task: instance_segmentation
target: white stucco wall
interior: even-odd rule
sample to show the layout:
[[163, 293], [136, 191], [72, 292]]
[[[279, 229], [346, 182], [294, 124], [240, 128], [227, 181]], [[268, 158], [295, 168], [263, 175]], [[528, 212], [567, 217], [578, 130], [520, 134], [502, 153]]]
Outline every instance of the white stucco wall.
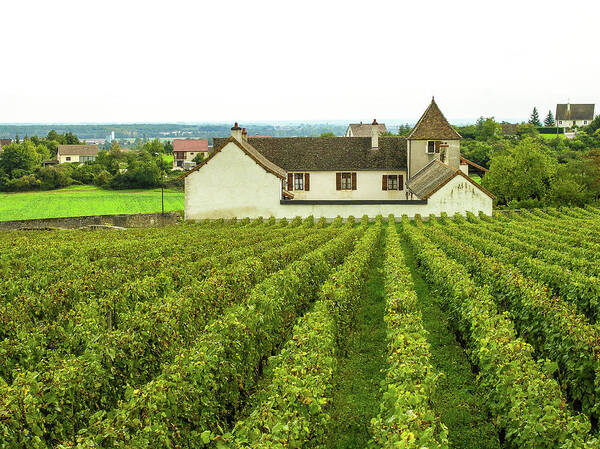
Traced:
[[[432, 154], [427, 152], [427, 140], [409, 140], [407, 143], [407, 147], [409, 152], [408, 157], [408, 161], [410, 164], [410, 176], [414, 176], [418, 171], [434, 159], [439, 159], [440, 153], [434, 153]], [[445, 163], [454, 168], [459, 168], [460, 160], [460, 140], [439, 140], [443, 144], [447, 144], [446, 153], [446, 158]]]
[[268, 216], [273, 215], [279, 205], [281, 194], [281, 179], [265, 170], [249, 157], [236, 145], [230, 142], [224, 148], [202, 167], [185, 178], [185, 219], [248, 217]]
[[566, 128], [575, 126], [582, 127], [589, 125], [591, 122], [591, 120], [558, 120], [556, 121], [558, 129], [559, 128]]
[[[305, 217], [309, 216], [333, 218], [339, 215], [345, 217], [352, 215], [359, 217], [365, 214], [372, 217], [380, 214], [386, 216], [392, 213], [398, 217], [406, 214], [412, 218], [416, 213], [426, 217], [432, 213], [439, 216], [442, 211], [450, 214], [472, 212], [476, 214], [481, 211], [491, 216], [492, 211], [492, 200], [464, 178], [457, 176], [432, 196], [426, 204], [306, 205], [294, 204], [292, 200], [284, 205], [280, 204], [281, 188], [281, 179], [263, 169], [234, 144], [230, 142], [204, 166], [187, 176], [185, 180], [185, 219], [249, 217], [254, 218], [260, 216], [266, 217], [287, 218], [298, 216]], [[311, 192], [314, 186], [311, 174]], [[332, 185], [335, 192], [335, 177]], [[379, 178], [379, 188], [381, 188], [381, 179]]]
[[[406, 183], [406, 171], [356, 171], [357, 190], [336, 190], [336, 172], [330, 171], [312, 171], [310, 172], [290, 172], [293, 173], [310, 173], [310, 191], [300, 190], [292, 190], [295, 199], [317, 200], [324, 199], [348, 200], [359, 199], [384, 199], [395, 200], [406, 199], [405, 183]], [[403, 181], [402, 190], [382, 190], [382, 175], [403, 175]]]
[[[60, 163], [64, 163], [68, 162], [70, 163], [75, 162], [79, 162], [79, 155], [58, 155], [59, 164]], [[67, 157], [71, 158], [69, 159], [71, 160], [67, 160]]]
[[468, 211], [478, 214], [481, 210], [487, 215], [492, 215], [493, 200], [482, 191], [462, 176], [457, 176], [430, 197], [427, 206], [428, 214], [434, 213], [438, 217], [443, 211], [449, 215], [453, 215], [458, 212], [464, 215]]

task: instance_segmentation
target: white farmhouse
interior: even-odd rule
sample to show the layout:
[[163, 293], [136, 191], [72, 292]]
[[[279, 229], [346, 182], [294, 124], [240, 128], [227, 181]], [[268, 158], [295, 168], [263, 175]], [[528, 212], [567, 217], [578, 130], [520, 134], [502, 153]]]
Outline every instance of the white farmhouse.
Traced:
[[277, 218], [313, 215], [319, 217], [378, 215], [413, 216], [418, 213], [423, 216], [472, 212], [492, 213], [493, 196], [460, 170], [460, 136], [447, 122], [433, 99], [430, 105], [408, 137], [381, 137], [378, 124], [372, 125], [371, 137], [248, 138], [236, 122], [229, 138], [215, 138], [213, 142], [214, 152], [200, 164], [185, 174], [185, 219], [191, 219], [273, 216]]
[[58, 145], [57, 156], [58, 163], [75, 162], [81, 163], [93, 161], [97, 158], [99, 150], [98, 146], [94, 144], [90, 145], [84, 144], [79, 145]]
[[569, 103], [565, 104], [557, 104], [556, 113], [556, 119], [555, 119], [557, 127], [562, 128], [570, 128], [576, 126], [581, 127], [589, 125], [594, 118], [594, 104], [572, 104]]

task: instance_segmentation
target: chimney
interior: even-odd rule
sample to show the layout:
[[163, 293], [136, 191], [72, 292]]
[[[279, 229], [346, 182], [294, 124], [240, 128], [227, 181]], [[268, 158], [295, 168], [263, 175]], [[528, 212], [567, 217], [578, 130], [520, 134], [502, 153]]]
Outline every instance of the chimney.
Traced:
[[232, 137], [238, 141], [241, 142], [242, 140], [242, 129], [238, 126], [238, 122], [235, 122], [234, 126], [231, 129], [231, 137]]
[[378, 149], [378, 145], [379, 129], [376, 119], [374, 119], [372, 124], [371, 127], [371, 149]]
[[248, 138], [248, 134], [247, 133], [246, 128], [242, 128], [242, 140], [247, 142]]

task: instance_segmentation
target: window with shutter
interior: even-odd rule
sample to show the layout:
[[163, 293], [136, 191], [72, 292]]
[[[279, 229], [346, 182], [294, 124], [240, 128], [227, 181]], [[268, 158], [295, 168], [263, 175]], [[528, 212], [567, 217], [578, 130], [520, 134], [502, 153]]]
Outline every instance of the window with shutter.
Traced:
[[400, 190], [404, 190], [404, 186], [403, 175], [398, 175], [398, 189]]
[[293, 189], [293, 175], [292, 173], [288, 173], [287, 178], [287, 189], [288, 191], [292, 191]]
[[441, 142], [439, 141], [435, 141], [435, 153], [440, 153], [440, 146]]
[[388, 190], [388, 175], [382, 175], [382, 190]]
[[432, 154], [435, 152], [435, 141], [428, 141], [427, 148], [427, 153]]
[[305, 191], [309, 191], [310, 189], [310, 175], [309, 173], [305, 173], [305, 178], [304, 187]]
[[354, 171], [352, 174], [351, 172], [351, 190], [357, 190], [357, 175]]
[[304, 173], [295, 173], [294, 176], [294, 190], [304, 190]]
[[338, 173], [340, 172], [336, 173], [336, 190], [341, 190], [341, 177], [342, 173]]

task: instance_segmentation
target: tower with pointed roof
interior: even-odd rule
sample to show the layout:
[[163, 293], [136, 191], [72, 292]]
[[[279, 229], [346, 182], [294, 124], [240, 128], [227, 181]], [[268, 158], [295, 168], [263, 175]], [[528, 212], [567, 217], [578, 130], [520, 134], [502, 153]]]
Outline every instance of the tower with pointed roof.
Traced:
[[460, 142], [461, 136], [449, 123], [444, 116], [433, 97], [431, 102], [407, 138], [407, 158], [408, 178], [412, 177], [433, 160], [437, 159], [450, 167], [458, 169], [460, 162]]

